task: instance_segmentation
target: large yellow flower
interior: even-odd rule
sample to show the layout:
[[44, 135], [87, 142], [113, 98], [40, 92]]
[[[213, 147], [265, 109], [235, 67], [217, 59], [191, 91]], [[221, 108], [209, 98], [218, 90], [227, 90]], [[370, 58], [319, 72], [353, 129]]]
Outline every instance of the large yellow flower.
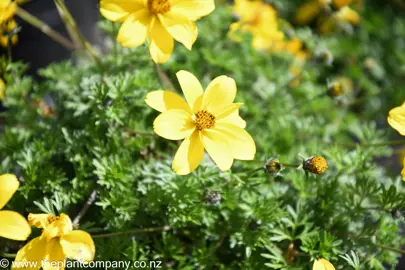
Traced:
[[234, 11], [239, 17], [239, 21], [231, 24], [229, 33], [230, 37], [237, 41], [241, 40], [237, 35], [237, 31], [250, 32], [253, 36], [252, 44], [254, 48], [259, 50], [270, 49], [276, 41], [284, 40], [284, 33], [278, 30], [277, 14], [276, 10], [270, 5], [264, 3], [260, 0], [251, 1], [247, 0], [235, 0]]
[[16, 263], [12, 269], [27, 269], [22, 267], [25, 262], [37, 263], [37, 267], [29, 269], [39, 269], [42, 265], [44, 269], [55, 269], [53, 266], [58, 266], [56, 269], [62, 269], [67, 258], [75, 260], [92, 261], [94, 259], [95, 251], [94, 243], [90, 235], [86, 232], [79, 230], [73, 230], [72, 222], [68, 216], [64, 214], [57, 216], [50, 214], [30, 214], [28, 220], [32, 226], [43, 229], [41, 236], [35, 238], [22, 248], [18, 252], [16, 256]]
[[[11, 211], [6, 210], [2, 210], [0, 213], [0, 237], [16, 240], [26, 240], [31, 233], [31, 228], [25, 218], [18, 213]], [[2, 209], [11, 198], [19, 186], [19, 182], [15, 176], [10, 174], [4, 174], [0, 176], [0, 209]]]
[[119, 31], [117, 39], [120, 44], [125, 47], [135, 47], [139, 46], [149, 39], [149, 49], [152, 59], [157, 63], [163, 63], [167, 61], [172, 53], [174, 45], [173, 38], [184, 45], [190, 51], [197, 37], [198, 32], [195, 21], [202, 17], [207, 15], [215, 9], [214, 0], [101, 0], [100, 5], [100, 10], [103, 16], [112, 21], [123, 23]]
[[316, 260], [313, 265], [313, 270], [335, 270], [334, 266], [328, 261], [325, 259], [321, 258], [321, 259]]
[[14, 16], [16, 10], [17, 4], [16, 2], [9, 0], [0, 0], [0, 24], [1, 24], [10, 19]]
[[388, 116], [388, 122], [391, 126], [393, 128], [398, 131], [401, 135], [405, 136], [405, 101], [401, 106], [391, 109]]
[[[388, 118], [387, 120], [391, 127], [398, 131], [401, 135], [405, 136], [405, 102], [400, 106], [392, 109], [389, 113]], [[405, 156], [403, 159], [403, 165], [404, 167], [401, 173], [403, 181], [404, 179], [405, 181]]]
[[183, 175], [188, 174], [196, 169], [202, 160], [204, 153], [204, 148], [222, 171], [228, 170], [232, 165], [234, 159], [245, 160], [253, 160], [256, 150], [256, 146], [251, 136], [244, 130], [246, 123], [239, 115], [239, 108], [242, 103], [233, 103], [237, 92], [235, 81], [227, 76], [219, 76], [212, 81], [204, 91], [197, 78], [192, 74], [186, 71], [180, 71], [176, 74], [187, 102], [175, 93], [168, 91], [155, 91], [148, 94], [145, 101], [151, 107], [161, 112], [154, 122], [154, 130], [160, 136], [170, 140], [184, 140], [180, 146], [173, 160], [172, 167], [177, 174]]

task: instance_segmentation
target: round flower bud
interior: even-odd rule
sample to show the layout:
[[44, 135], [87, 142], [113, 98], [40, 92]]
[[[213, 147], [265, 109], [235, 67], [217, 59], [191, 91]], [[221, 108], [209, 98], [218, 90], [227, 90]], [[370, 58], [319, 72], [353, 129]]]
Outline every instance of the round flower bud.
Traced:
[[329, 86], [327, 91], [327, 95], [332, 98], [337, 97], [343, 94], [344, 92], [344, 90], [342, 84], [339, 82], [334, 82]]
[[268, 173], [277, 175], [280, 171], [281, 171], [282, 167], [278, 159], [274, 159], [272, 158], [268, 160], [265, 165], [265, 169]]
[[221, 193], [220, 193], [217, 191], [207, 191], [205, 195], [205, 201], [207, 204], [214, 205], [219, 205], [222, 198]]
[[329, 50], [325, 49], [320, 49], [315, 52], [315, 57], [316, 61], [327, 66], [331, 66], [333, 63], [334, 59], [333, 55]]
[[304, 170], [311, 172], [315, 174], [321, 174], [325, 172], [328, 167], [327, 161], [324, 157], [320, 156], [314, 156], [304, 160], [303, 167]]

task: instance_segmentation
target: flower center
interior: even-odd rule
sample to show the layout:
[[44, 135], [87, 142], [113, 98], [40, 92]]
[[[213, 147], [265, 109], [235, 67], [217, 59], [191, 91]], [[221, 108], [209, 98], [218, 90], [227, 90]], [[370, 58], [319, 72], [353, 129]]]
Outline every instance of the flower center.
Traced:
[[49, 224], [50, 224], [60, 219], [60, 217], [58, 216], [52, 216], [54, 215], [48, 217], [48, 219]]
[[170, 0], [148, 0], [148, 7], [150, 11], [151, 12], [157, 14], [163, 14], [169, 11], [171, 7], [170, 2]]
[[205, 110], [203, 110], [196, 113], [195, 118], [195, 123], [197, 127], [198, 130], [208, 129], [214, 127], [215, 123], [215, 117], [210, 113]]

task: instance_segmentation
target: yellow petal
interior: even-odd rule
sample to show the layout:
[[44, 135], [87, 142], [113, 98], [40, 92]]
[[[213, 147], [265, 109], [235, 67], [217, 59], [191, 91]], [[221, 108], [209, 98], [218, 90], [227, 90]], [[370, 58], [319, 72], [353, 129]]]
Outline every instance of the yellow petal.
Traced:
[[46, 249], [45, 259], [43, 262], [43, 270], [63, 270], [65, 265], [66, 255], [65, 255], [62, 247], [58, 238], [54, 238], [47, 242]]
[[218, 121], [222, 120], [222, 119], [227, 117], [239, 109], [240, 106], [244, 104], [242, 103], [233, 103], [226, 106], [219, 112], [219, 113], [215, 115], [215, 120]]
[[359, 24], [361, 19], [359, 14], [354, 10], [347, 6], [345, 6], [337, 12], [336, 16], [340, 19], [345, 21], [349, 23], [354, 25], [358, 25]]
[[200, 132], [200, 137], [207, 152], [215, 163], [216, 163], [220, 170], [225, 171], [229, 170], [232, 165], [233, 161], [233, 154], [229, 144], [226, 138], [222, 134], [211, 129], [206, 129]]
[[182, 70], [178, 72], [177, 71], [176, 75], [182, 89], [184, 95], [191, 109], [192, 108], [193, 108], [196, 101], [203, 93], [203, 89], [199, 81], [192, 73]]
[[123, 47], [136, 47], [141, 45], [146, 42], [149, 26], [151, 21], [151, 17], [149, 13], [146, 9], [142, 10], [128, 16], [122, 25], [118, 33], [117, 40]]
[[218, 123], [218, 121], [215, 125], [215, 130], [221, 133], [226, 139], [229, 145], [235, 159], [244, 160], [253, 160], [256, 152], [256, 148], [255, 143], [253, 139], [247, 131], [235, 125], [228, 123]]
[[181, 43], [189, 50], [191, 50], [193, 45], [197, 38], [198, 30], [196, 24], [192, 21], [173, 12], [168, 12], [163, 15], [159, 15], [159, 18], [162, 24], [174, 39]]
[[172, 10], [179, 13], [184, 16], [192, 20], [196, 20], [201, 17], [205, 16], [209, 14], [215, 9], [215, 5], [214, 0], [174, 0], [173, 3]]
[[334, 266], [328, 261], [322, 258], [320, 259], [315, 261], [313, 265], [313, 270], [335, 270]]
[[156, 134], [164, 138], [171, 140], [180, 140], [191, 135], [195, 128], [195, 126], [189, 113], [183, 110], [170, 110], [160, 114], [154, 121], [154, 130]]
[[350, 3], [354, 0], [333, 0], [333, 6], [337, 9], [339, 9], [347, 5], [352, 4]]
[[0, 209], [2, 209], [11, 198], [18, 188], [19, 186], [19, 182], [16, 177], [15, 175], [9, 174], [2, 174], [4, 175], [0, 175]]
[[46, 228], [49, 223], [49, 218], [53, 216], [52, 214], [31, 214], [31, 212], [28, 216], [28, 221], [31, 226], [34, 226], [38, 228]]
[[152, 27], [150, 33], [150, 45], [149, 50], [152, 58], [155, 63], [165, 63], [170, 57], [173, 51], [174, 45], [174, 40], [173, 38], [161, 23], [159, 19], [155, 19]]
[[145, 101], [149, 106], [156, 110], [160, 112], [164, 112], [168, 110], [177, 109], [185, 110], [186, 111], [191, 113], [191, 110], [188, 104], [180, 96], [173, 92], [169, 91], [157, 90], [159, 91], [154, 91], [147, 94]]
[[172, 168], [176, 173], [180, 175], [184, 175], [188, 174], [192, 172], [197, 168], [201, 161], [203, 157], [204, 153], [204, 148], [202, 144], [201, 140], [199, 136], [199, 131], [195, 130], [190, 137], [185, 139], [180, 146], [175, 156], [172, 164]]
[[50, 239], [64, 235], [72, 231], [73, 229], [71, 220], [68, 215], [64, 214], [61, 214], [59, 218], [48, 225], [44, 228], [43, 235]]
[[246, 121], [243, 120], [239, 115], [239, 110], [236, 110], [229, 115], [224, 118], [220, 119], [221, 120], [216, 120], [216, 122], [225, 122], [233, 124], [239, 127], [244, 129], [246, 126]]
[[311, 0], [313, 1], [306, 2], [299, 7], [296, 12], [295, 21], [297, 24], [301, 24], [301, 25], [310, 23], [313, 20], [319, 15], [322, 10], [321, 6], [318, 2], [318, 0]]
[[[0, 100], [4, 100], [6, 88], [6, 85], [3, 79], [0, 78]], [[1, 210], [1, 206], [0, 208]]]
[[0, 2], [0, 24], [2, 24], [6, 21], [13, 17], [15, 13], [17, 5], [16, 2], [15, 2], [8, 0], [3, 0], [1, 1]]
[[94, 259], [95, 251], [95, 246], [92, 237], [87, 232], [79, 230], [75, 230], [62, 236], [60, 240], [63, 250], [66, 256], [71, 259], [76, 260], [91, 261]]
[[109, 20], [114, 21], [122, 22], [132, 13], [134, 13], [144, 8], [146, 8], [146, 4], [144, 0], [100, 0], [100, 11], [103, 16]]
[[235, 80], [231, 78], [226, 76], [219, 76], [212, 81], [208, 86], [204, 94], [202, 103], [201, 110], [205, 110], [204, 109], [213, 114], [216, 115], [221, 112], [221, 110], [232, 103], [234, 101], [236, 94], [236, 85]]
[[403, 167], [402, 172], [401, 170], [402, 180], [404, 180], [405, 182], [405, 157], [403, 160]]
[[401, 135], [405, 136], [405, 103], [403, 103], [400, 107], [392, 108], [394, 109], [390, 110], [388, 117], [388, 122], [391, 126], [393, 128], [397, 130]]
[[20, 269], [29, 270], [35, 270], [40, 269], [41, 265], [41, 261], [45, 259], [46, 253], [47, 243], [46, 238], [42, 237], [37, 237], [29, 242], [22, 248], [18, 251], [15, 259], [15, 263], [12, 268], [14, 270]]
[[23, 216], [16, 212], [3, 210], [5, 211], [0, 211], [0, 236], [5, 238], [22, 241], [26, 240], [31, 233], [31, 228], [27, 221]]

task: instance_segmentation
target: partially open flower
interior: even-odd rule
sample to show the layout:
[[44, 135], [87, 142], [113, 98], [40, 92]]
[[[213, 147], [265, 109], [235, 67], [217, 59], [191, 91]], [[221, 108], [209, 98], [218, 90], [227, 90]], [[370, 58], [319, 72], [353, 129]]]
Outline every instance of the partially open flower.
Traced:
[[314, 156], [304, 160], [303, 167], [304, 170], [311, 172], [315, 174], [323, 174], [326, 170], [328, 167], [327, 161], [324, 157], [320, 156]]
[[327, 92], [327, 95], [332, 98], [340, 96], [344, 93], [344, 90], [341, 82], [339, 82], [337, 81], [329, 85]]
[[265, 170], [270, 174], [277, 175], [282, 169], [282, 167], [278, 159], [274, 159], [272, 158], [268, 160], [265, 165]]

